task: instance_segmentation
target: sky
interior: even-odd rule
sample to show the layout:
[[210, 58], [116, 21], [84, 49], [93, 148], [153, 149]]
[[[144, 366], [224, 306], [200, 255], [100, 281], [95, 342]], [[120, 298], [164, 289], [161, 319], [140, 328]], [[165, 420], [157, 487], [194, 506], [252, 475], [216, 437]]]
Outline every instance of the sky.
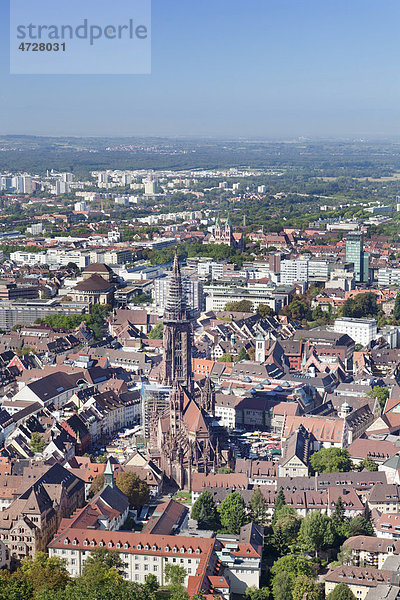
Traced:
[[0, 135], [11, 134], [94, 136], [204, 136], [232, 138], [354, 137], [358, 138], [400, 136], [400, 51], [399, 46], [400, 0], [152, 0], [152, 56], [151, 75], [9, 75], [9, 1], [0, 0]]

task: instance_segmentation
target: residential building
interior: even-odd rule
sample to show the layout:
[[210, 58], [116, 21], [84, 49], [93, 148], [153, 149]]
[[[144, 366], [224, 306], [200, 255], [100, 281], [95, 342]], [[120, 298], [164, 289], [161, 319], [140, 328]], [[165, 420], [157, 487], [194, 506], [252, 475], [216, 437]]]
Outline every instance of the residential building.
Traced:
[[334, 331], [337, 333], [346, 334], [353, 339], [355, 343], [360, 344], [364, 347], [377, 337], [377, 323], [375, 319], [342, 317], [343, 318], [335, 319], [334, 326]]

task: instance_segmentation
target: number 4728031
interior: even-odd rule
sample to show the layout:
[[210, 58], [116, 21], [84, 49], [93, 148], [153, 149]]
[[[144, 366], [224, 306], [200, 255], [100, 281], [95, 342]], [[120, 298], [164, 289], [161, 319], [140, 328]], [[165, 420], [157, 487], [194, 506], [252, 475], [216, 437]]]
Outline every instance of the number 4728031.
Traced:
[[40, 43], [22, 42], [18, 48], [21, 51], [46, 52], [56, 52], [60, 51], [65, 52], [66, 48], [66, 43], [64, 42], [60, 44], [59, 42], [53, 43]]

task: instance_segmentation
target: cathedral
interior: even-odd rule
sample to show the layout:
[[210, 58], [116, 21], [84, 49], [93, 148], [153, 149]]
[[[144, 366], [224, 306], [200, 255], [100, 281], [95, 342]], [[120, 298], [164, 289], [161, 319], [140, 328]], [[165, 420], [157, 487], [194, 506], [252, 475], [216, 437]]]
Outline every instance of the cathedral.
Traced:
[[220, 449], [219, 441], [212, 428], [215, 409], [215, 396], [211, 380], [207, 378], [203, 387], [195, 386], [192, 373], [192, 325], [184, 295], [178, 258], [176, 254], [169, 289], [169, 296], [164, 315], [162, 381], [164, 385], [171, 386], [168, 407], [159, 415], [155, 404], [152, 412], [150, 431], [150, 449], [153, 459], [158, 459], [159, 465], [167, 477], [181, 488], [191, 488], [191, 472], [216, 472], [218, 468], [227, 464], [229, 456]]
[[211, 243], [218, 244], [223, 244], [227, 245], [236, 250], [243, 250], [243, 234], [234, 232], [229, 216], [226, 220], [225, 223], [221, 223], [220, 218], [218, 217], [212, 230], [212, 233], [207, 241]]

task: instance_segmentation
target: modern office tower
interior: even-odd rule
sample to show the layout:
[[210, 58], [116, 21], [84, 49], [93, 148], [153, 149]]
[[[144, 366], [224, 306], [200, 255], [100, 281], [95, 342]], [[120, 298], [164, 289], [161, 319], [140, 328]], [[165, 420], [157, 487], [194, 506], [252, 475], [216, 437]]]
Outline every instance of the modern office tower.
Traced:
[[364, 252], [364, 242], [363, 233], [355, 231], [356, 232], [349, 232], [346, 236], [346, 262], [353, 263], [354, 267], [355, 278], [356, 282], [368, 282], [369, 278], [369, 254]]
[[32, 191], [32, 180], [30, 176], [17, 176], [12, 178], [12, 185], [15, 189], [17, 193], [24, 194], [30, 194]]
[[40, 235], [42, 234], [44, 230], [43, 223], [35, 223], [33, 224], [27, 228], [27, 232], [31, 234], [32, 235]]
[[145, 195], [151, 195], [149, 196], [156, 194], [158, 190], [157, 187], [157, 181], [151, 178], [144, 180]]

